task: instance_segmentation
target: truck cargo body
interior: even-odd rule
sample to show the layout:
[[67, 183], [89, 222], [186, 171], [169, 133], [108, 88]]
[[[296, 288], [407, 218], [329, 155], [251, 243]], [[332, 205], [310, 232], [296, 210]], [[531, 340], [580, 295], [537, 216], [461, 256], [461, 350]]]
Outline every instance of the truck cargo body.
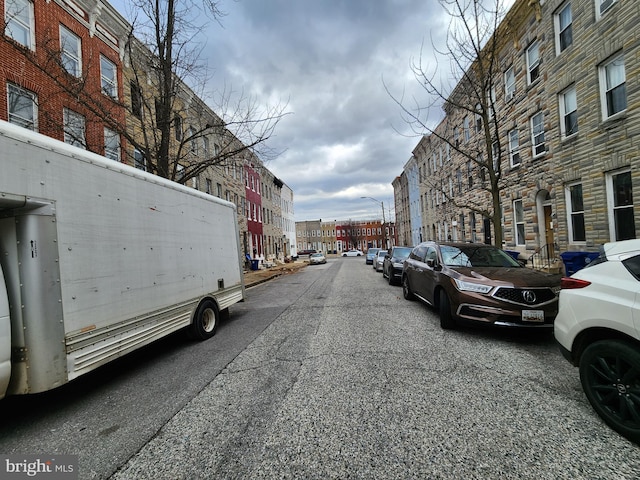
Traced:
[[63, 384], [112, 360], [186, 326], [197, 337], [203, 339], [213, 335], [219, 317], [233, 304], [244, 299], [245, 294], [235, 205], [223, 200], [4, 122], [0, 122], [0, 264], [2, 271], [0, 286], [0, 395], [42, 392]]

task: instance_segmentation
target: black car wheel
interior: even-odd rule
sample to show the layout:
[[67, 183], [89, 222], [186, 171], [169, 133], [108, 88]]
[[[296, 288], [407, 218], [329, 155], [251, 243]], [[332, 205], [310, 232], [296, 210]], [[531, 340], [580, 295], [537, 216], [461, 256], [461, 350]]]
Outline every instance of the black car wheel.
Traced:
[[440, 324], [441, 328], [446, 329], [454, 329], [456, 326], [455, 320], [452, 315], [451, 310], [451, 305], [448, 296], [444, 290], [439, 290], [439, 308]]
[[393, 285], [395, 282], [393, 280], [393, 270], [390, 270], [387, 275], [389, 285]]
[[579, 366], [581, 382], [585, 393], [593, 408], [610, 427], [633, 442], [640, 443], [640, 351], [624, 341], [612, 340], [603, 340], [594, 343], [587, 347], [581, 357]]
[[406, 300], [410, 300], [410, 301], [415, 299], [415, 297], [410, 287], [408, 278], [407, 276], [403, 276], [402, 281], [403, 292], [403, 296]]

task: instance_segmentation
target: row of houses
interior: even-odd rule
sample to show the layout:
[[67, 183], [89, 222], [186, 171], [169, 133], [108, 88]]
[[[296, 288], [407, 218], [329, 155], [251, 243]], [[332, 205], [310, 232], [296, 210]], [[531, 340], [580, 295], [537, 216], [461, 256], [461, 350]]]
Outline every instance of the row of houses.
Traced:
[[351, 249], [357, 249], [365, 252], [370, 248], [388, 248], [397, 244], [398, 240], [396, 230], [395, 223], [377, 219], [371, 220], [324, 221], [318, 220], [296, 222], [296, 243], [298, 251], [315, 250], [326, 253], [340, 254]]
[[108, 3], [102, 0], [0, 0], [5, 22], [0, 44], [0, 119], [19, 125], [76, 146], [163, 176], [232, 202], [237, 206], [239, 235], [245, 252], [268, 258], [283, 257], [296, 249], [293, 191], [266, 167], [251, 146], [245, 145], [225, 126], [225, 122], [173, 71], [169, 76], [170, 91], [161, 81], [157, 58], [149, 47], [134, 37], [132, 25]]
[[638, 41], [639, 3], [621, 0], [517, 0], [443, 105], [443, 119], [419, 140], [401, 174], [393, 182], [399, 244], [412, 245], [428, 239], [490, 242], [521, 253], [521, 257], [553, 261], [564, 251], [594, 251], [605, 242], [635, 238], [640, 224], [635, 212], [633, 192], [640, 187], [640, 45]]

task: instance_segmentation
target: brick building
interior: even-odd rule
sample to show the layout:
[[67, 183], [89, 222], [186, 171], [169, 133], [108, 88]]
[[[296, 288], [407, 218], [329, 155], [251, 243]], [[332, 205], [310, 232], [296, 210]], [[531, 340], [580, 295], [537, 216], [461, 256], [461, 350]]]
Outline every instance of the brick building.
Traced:
[[4, 34], [0, 38], [0, 118], [44, 134], [120, 161], [122, 142], [116, 126], [125, 122], [125, 110], [122, 104], [122, 72], [123, 40], [128, 32], [128, 24], [112, 7], [98, 0], [58, 0], [33, 2], [29, 0], [0, 0], [0, 6], [5, 14]]
[[[444, 118], [432, 133], [423, 137], [413, 151], [420, 182], [420, 200], [418, 208], [406, 198], [400, 182], [394, 181], [397, 217], [410, 222], [411, 214], [402, 204], [407, 201], [410, 209], [419, 209], [422, 221], [422, 239], [495, 242], [495, 231], [490, 218], [480, 213], [492, 199], [485, 192], [490, 180], [487, 170], [461, 153], [476, 148], [479, 155], [492, 158], [500, 179], [499, 219], [504, 233], [502, 247], [519, 251], [526, 257], [554, 259], [561, 252], [572, 250], [595, 251], [603, 242], [634, 238], [640, 226], [634, 207], [633, 191], [639, 188], [640, 153], [636, 139], [640, 137], [640, 90], [637, 85], [640, 69], [640, 48], [635, 39], [640, 12], [634, 2], [591, 0], [517, 0], [498, 29], [496, 64], [491, 88], [480, 99], [468, 98], [466, 110], [447, 105]], [[490, 130], [492, 143], [489, 148], [482, 149], [483, 138]], [[451, 95], [462, 95], [466, 90], [461, 82]]]

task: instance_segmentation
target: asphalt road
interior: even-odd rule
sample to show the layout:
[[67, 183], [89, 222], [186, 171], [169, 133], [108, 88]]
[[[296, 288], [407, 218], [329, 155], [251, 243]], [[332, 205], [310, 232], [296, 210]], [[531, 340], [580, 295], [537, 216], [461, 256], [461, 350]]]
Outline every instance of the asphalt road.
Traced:
[[640, 477], [640, 449], [606, 427], [588, 405], [578, 381], [578, 372], [561, 357], [550, 333], [537, 334], [469, 329], [442, 331], [433, 311], [418, 302], [404, 301], [400, 287], [391, 287], [361, 258], [332, 258], [327, 265], [311, 266], [248, 290], [249, 301], [232, 309], [231, 317], [210, 341], [193, 344], [176, 335], [57, 391], [44, 395], [3, 401], [0, 422], [0, 453], [63, 453], [80, 455], [80, 478], [147, 479], [328, 479], [431, 479], [635, 479]]

